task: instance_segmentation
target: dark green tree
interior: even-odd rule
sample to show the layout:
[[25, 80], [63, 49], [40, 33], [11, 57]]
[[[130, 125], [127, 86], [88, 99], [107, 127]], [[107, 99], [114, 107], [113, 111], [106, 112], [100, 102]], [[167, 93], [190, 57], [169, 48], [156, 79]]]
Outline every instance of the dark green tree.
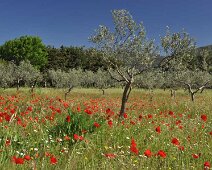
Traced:
[[39, 37], [35, 36], [21, 36], [21, 37], [10, 40], [4, 43], [0, 48], [0, 55], [1, 59], [3, 59], [7, 61], [12, 61], [16, 63], [14, 64], [18, 64], [22, 61], [24, 61], [28, 60], [34, 66], [40, 69], [41, 68], [46, 65], [47, 61], [47, 54], [45, 45], [43, 44], [41, 39]]

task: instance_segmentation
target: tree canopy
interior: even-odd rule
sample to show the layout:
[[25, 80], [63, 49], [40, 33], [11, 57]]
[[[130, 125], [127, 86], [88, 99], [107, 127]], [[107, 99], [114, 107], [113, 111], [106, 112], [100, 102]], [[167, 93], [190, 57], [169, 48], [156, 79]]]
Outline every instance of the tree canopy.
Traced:
[[47, 53], [45, 45], [43, 44], [41, 39], [39, 37], [35, 36], [21, 36], [21, 37], [10, 40], [4, 43], [0, 48], [0, 58], [8, 61], [12, 61], [18, 64], [22, 61], [24, 61], [28, 60], [34, 66], [38, 68], [41, 68], [46, 65], [48, 59], [47, 58]]
[[136, 23], [130, 14], [127, 10], [113, 10], [112, 13], [113, 21], [114, 25], [114, 29], [111, 29], [106, 26], [100, 25], [98, 29], [95, 31], [94, 35], [89, 38], [95, 44], [97, 49], [103, 53], [103, 58], [105, 62], [106, 62], [108, 66], [108, 70], [111, 75], [111, 77], [119, 82], [124, 82], [125, 86], [122, 98], [122, 104], [120, 112], [120, 116], [123, 116], [125, 109], [125, 105], [128, 99], [129, 95], [131, 91], [132, 85], [134, 82], [134, 78], [135, 76], [152, 67], [153, 62], [156, 57], [156, 49], [153, 41], [149, 41], [146, 37], [146, 33], [144, 27], [142, 23]]

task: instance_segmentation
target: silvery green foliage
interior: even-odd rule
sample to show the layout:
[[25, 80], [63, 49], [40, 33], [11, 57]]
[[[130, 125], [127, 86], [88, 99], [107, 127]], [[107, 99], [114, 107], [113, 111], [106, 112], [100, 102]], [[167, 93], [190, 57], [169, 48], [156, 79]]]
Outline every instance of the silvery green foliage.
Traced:
[[18, 67], [18, 71], [17, 69], [18, 74], [22, 76], [22, 79], [28, 87], [34, 86], [36, 83], [41, 82], [43, 78], [42, 75], [39, 70], [32, 65], [31, 65], [29, 61], [22, 61]]
[[122, 97], [122, 102], [120, 112], [120, 117], [123, 117], [125, 110], [125, 106], [130, 94], [134, 80], [135, 76], [152, 67], [153, 62], [156, 56], [156, 49], [153, 41], [148, 41], [146, 37], [146, 33], [142, 23], [137, 24], [133, 19], [129, 12], [125, 10], [113, 10], [112, 12], [114, 25], [114, 29], [112, 30], [105, 26], [99, 26], [94, 35], [89, 39], [96, 44], [97, 49], [103, 53], [103, 58], [108, 65], [108, 70], [112, 79], [117, 80], [115, 81], [124, 83], [124, 89]]
[[194, 101], [194, 97], [196, 93], [200, 91], [201, 92], [209, 85], [210, 85], [212, 79], [210, 74], [206, 71], [202, 71], [196, 70], [195, 71], [187, 70], [187, 71], [179, 73], [177, 73], [176, 79], [177, 77], [177, 82], [178, 82], [183, 85], [187, 88], [191, 97], [191, 100]]
[[180, 84], [176, 82], [175, 77], [176, 75], [174, 71], [171, 71], [167, 72], [162, 72], [162, 77], [163, 83], [162, 88], [166, 89], [167, 88], [176, 89], [179, 85]]
[[60, 88], [68, 87], [69, 83], [69, 78], [68, 73], [59, 69], [60, 70], [48, 70], [48, 76], [51, 82], [51, 84], [53, 87]]
[[80, 86], [82, 79], [82, 70], [71, 69], [67, 72], [63, 71], [59, 69], [60, 70], [48, 70], [48, 76], [50, 80], [53, 87], [60, 88], [66, 88]]
[[95, 76], [94, 72], [90, 71], [84, 71], [81, 76], [81, 83], [82, 87], [94, 87], [95, 80]]
[[204, 49], [200, 51], [201, 61], [200, 66], [196, 66], [201, 68], [201, 70], [210, 72], [210, 67], [211, 67], [207, 62], [206, 60], [208, 59], [210, 55], [208, 50]]
[[192, 90], [193, 89], [197, 89], [202, 87], [203, 86], [209, 86], [212, 82], [212, 75], [210, 75], [207, 71], [193, 70], [195, 71], [188, 70], [180, 73], [176, 73], [174, 80], [175, 79], [178, 83], [179, 81], [179, 84], [186, 86], [190, 86]]
[[165, 37], [161, 37], [161, 44], [163, 49], [165, 53], [165, 58], [163, 59], [161, 63], [164, 69], [174, 71], [180, 71], [188, 69], [192, 69], [191, 66], [192, 66], [191, 63], [195, 54], [195, 48], [196, 48], [195, 44], [194, 39], [189, 36], [189, 34], [184, 31], [175, 33], [171, 33], [168, 27]]
[[105, 89], [110, 87], [114, 87], [116, 82], [112, 79], [111, 78], [109, 73], [108, 72], [101, 69], [97, 69], [99, 70], [94, 74], [95, 83], [95, 87], [101, 89]]
[[68, 86], [69, 88], [71, 84], [72, 86], [73, 87], [81, 86], [81, 84], [83, 80], [83, 73], [82, 69], [71, 69], [68, 71], [69, 81], [69, 86]]
[[14, 64], [12, 64], [13, 66], [13, 76], [15, 81], [19, 81], [18, 80], [22, 81], [28, 85], [31, 85], [34, 81], [38, 81], [42, 79], [39, 69], [38, 71], [34, 66], [33, 68], [33, 64], [32, 66], [29, 61], [21, 61], [19, 65], [18, 66]]
[[157, 88], [161, 88], [163, 86], [164, 82], [163, 73], [158, 70], [149, 70], [151, 71], [144, 72], [136, 77], [135, 79], [135, 83], [137, 87], [149, 89]]
[[133, 19], [129, 12], [125, 10], [114, 10], [112, 11], [114, 26], [114, 30], [110, 30], [108, 27], [100, 25], [98, 29], [94, 32], [96, 33], [89, 39], [94, 43], [95, 43], [97, 48], [103, 52], [104, 56], [104, 60], [108, 63], [108, 67], [114, 69], [110, 71], [115, 71], [118, 77], [116, 79], [124, 81], [129, 81], [133, 76], [138, 74], [151, 66], [154, 60], [156, 55], [155, 56], [156, 49], [153, 41], [148, 41], [146, 38], [146, 33], [142, 23], [137, 24]]
[[0, 87], [7, 88], [7, 87], [11, 87], [13, 83], [14, 79], [13, 74], [12, 75], [13, 71], [13, 66], [9, 63], [7, 63], [3, 64], [5, 63], [0, 63]]
[[31, 65], [29, 61], [23, 61], [18, 65], [16, 65], [12, 62], [5, 64], [4, 65], [0, 64], [0, 68], [1, 72], [0, 75], [1, 83], [1, 87], [10, 87], [15, 84], [18, 86], [20, 85], [20, 81], [29, 86], [31, 86], [33, 85], [35, 81], [39, 82], [42, 78], [42, 77], [39, 70], [38, 70]]

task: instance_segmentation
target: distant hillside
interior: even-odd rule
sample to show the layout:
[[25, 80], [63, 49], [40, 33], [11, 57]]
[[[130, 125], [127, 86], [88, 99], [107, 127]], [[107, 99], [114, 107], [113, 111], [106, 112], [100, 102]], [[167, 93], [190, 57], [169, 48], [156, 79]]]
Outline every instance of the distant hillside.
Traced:
[[212, 45], [206, 45], [208, 46], [199, 47], [199, 49], [206, 49], [212, 52]]
[[212, 45], [206, 45], [208, 46], [199, 47], [198, 50], [200, 51], [204, 49], [209, 51], [209, 56], [206, 60], [208, 64], [208, 68], [210, 73], [212, 73]]

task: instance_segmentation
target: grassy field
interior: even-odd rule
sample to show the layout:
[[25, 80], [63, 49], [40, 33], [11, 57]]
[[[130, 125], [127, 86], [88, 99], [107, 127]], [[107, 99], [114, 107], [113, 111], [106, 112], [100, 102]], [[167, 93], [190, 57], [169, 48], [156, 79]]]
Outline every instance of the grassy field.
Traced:
[[12, 170], [15, 169], [35, 169], [39, 170], [54, 169], [121, 169], [172, 169], [174, 170], [207, 169], [212, 162], [212, 90], [206, 90], [201, 94], [197, 94], [194, 102], [190, 102], [190, 96], [182, 90], [178, 90], [175, 99], [171, 98], [169, 90], [154, 90], [153, 93], [147, 90], [134, 89], [131, 93], [123, 120], [118, 119], [118, 115], [121, 102], [122, 89], [107, 89], [104, 96], [100, 90], [94, 89], [74, 89], [68, 96], [68, 100], [64, 102], [64, 90], [48, 89], [36, 89], [35, 94], [30, 94], [28, 89], [21, 89], [18, 93], [13, 89], [0, 90], [0, 122], [1, 126], [0, 135], [0, 169]]

